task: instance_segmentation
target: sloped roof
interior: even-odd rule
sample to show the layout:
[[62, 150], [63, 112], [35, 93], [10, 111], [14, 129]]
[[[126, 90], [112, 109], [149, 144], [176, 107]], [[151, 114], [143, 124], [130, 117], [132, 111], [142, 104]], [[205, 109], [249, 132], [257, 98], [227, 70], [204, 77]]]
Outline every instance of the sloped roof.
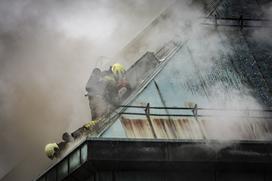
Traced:
[[[208, 37], [197, 40], [188, 40], [187, 44], [175, 54], [159, 74], [155, 76], [145, 88], [129, 105], [138, 106], [145, 106], [149, 102], [151, 106], [164, 107], [187, 107], [196, 104], [200, 107], [222, 108], [226, 110], [216, 117], [217, 123], [210, 125], [214, 119], [209, 118], [204, 120], [199, 119], [197, 124], [201, 124], [201, 122], [207, 122], [207, 130], [215, 132], [208, 127], [215, 127], [212, 129], [218, 129], [218, 134], [227, 139], [271, 139], [271, 116], [270, 111], [262, 112], [262, 107], [272, 107], [272, 74], [271, 69], [272, 45], [253, 36], [265, 27], [268, 28], [272, 21], [267, 18], [263, 8], [267, 1], [242, 1], [224, 0], [222, 1], [205, 1], [207, 11], [209, 11], [208, 21], [212, 20], [212, 26], [203, 27], [203, 35]], [[113, 132], [110, 128], [105, 134], [106, 137], [124, 137], [125, 132], [127, 137], [135, 138], [152, 137], [151, 131], [156, 124], [147, 124], [144, 109], [132, 110], [129, 106], [123, 113], [123, 119], [118, 119]], [[158, 109], [160, 110], [151, 110], [153, 114], [177, 114], [180, 110]], [[235, 113], [227, 111], [228, 102], [232, 103], [236, 110], [241, 110], [235, 119], [228, 116]], [[216, 39], [214, 46], [220, 46], [219, 51], [213, 52], [213, 48], [211, 44], [204, 42], [209, 40], [209, 38]], [[181, 138], [170, 136], [176, 133], [168, 133], [162, 129], [165, 138]], [[211, 134], [209, 135], [203, 135], [199, 138], [219, 138]], [[155, 120], [162, 120], [161, 118], [151, 116], [151, 122]], [[181, 113], [192, 115], [192, 109]], [[231, 135], [231, 129], [242, 134]], [[227, 128], [220, 133], [221, 128], [220, 123]], [[198, 133], [191, 133], [190, 139], [194, 138], [194, 134], [201, 134], [198, 130]], [[256, 107], [261, 110], [256, 112], [250, 109]], [[168, 119], [164, 119], [165, 124], [169, 124], [170, 115]], [[191, 120], [190, 124], [193, 124], [195, 118], [185, 118]], [[217, 19], [217, 23], [212, 19], [215, 15]], [[208, 31], [213, 35], [209, 37]], [[240, 126], [243, 130], [236, 129]], [[257, 115], [262, 117], [253, 118]], [[139, 113], [144, 114], [139, 117]], [[173, 128], [169, 131], [177, 130]]]
[[[128, 109], [122, 110], [122, 118], [117, 120], [119, 126], [112, 131], [110, 129], [105, 133], [106, 137], [115, 137], [144, 138], [155, 138], [152, 134], [152, 129], [154, 129], [158, 138], [195, 139], [227, 139], [248, 140], [269, 139], [271, 136], [271, 121], [270, 109], [265, 112], [261, 110], [244, 110], [252, 106], [240, 104], [247, 107], [239, 107], [238, 110], [218, 109], [223, 107], [225, 102], [231, 101], [238, 97], [233, 97], [233, 89], [240, 99], [244, 101], [243, 96], [253, 96], [243, 91], [248, 82], [236, 71], [235, 66], [232, 62], [237, 60], [237, 54], [232, 54], [233, 60], [227, 57], [219, 57], [226, 59], [215, 66], [211, 69], [203, 69], [195, 62], [193, 53], [190, 49], [190, 41], [175, 54], [156, 76], [154, 76], [134, 100], [130, 102], [128, 106], [123, 106]], [[205, 117], [195, 118], [190, 107], [195, 104], [201, 107], [206, 107], [211, 105], [215, 105], [214, 102], [221, 103], [221, 107], [213, 107], [213, 109], [200, 112], [199, 114], [210, 114], [215, 117]], [[151, 109], [151, 124], [147, 121], [144, 109], [148, 102], [152, 106], [160, 107], [161, 109]], [[255, 78], [260, 73], [258, 69], [248, 70], [244, 69], [245, 73], [251, 73], [246, 71], [255, 71]], [[259, 93], [258, 84], [251, 89], [256, 91], [255, 95]], [[177, 108], [183, 106], [184, 109], [163, 109], [165, 107], [172, 107]], [[238, 61], [242, 60], [243, 56], [248, 56], [247, 50], [244, 55], [238, 57]], [[182, 114], [176, 120], [170, 115]], [[214, 86], [217, 89], [224, 92], [213, 92]], [[262, 98], [263, 94], [259, 94], [259, 101]], [[167, 119], [160, 116], [165, 116], [169, 115]], [[256, 80], [252, 78], [251, 83]], [[247, 67], [244, 61], [243, 66]], [[244, 59], [250, 61], [250, 58]], [[220, 124], [224, 126], [220, 128]]]

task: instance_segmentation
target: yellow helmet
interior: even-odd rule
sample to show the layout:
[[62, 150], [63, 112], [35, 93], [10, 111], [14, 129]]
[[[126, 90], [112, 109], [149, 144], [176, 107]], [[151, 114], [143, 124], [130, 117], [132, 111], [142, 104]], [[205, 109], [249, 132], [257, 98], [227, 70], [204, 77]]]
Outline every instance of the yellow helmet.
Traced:
[[122, 64], [116, 63], [112, 65], [111, 70], [112, 71], [114, 75], [118, 75], [126, 73], [125, 72], [125, 68]]
[[47, 156], [51, 159], [53, 159], [55, 154], [55, 150], [58, 150], [59, 148], [57, 144], [55, 143], [50, 143], [46, 145], [45, 148], [45, 152]]

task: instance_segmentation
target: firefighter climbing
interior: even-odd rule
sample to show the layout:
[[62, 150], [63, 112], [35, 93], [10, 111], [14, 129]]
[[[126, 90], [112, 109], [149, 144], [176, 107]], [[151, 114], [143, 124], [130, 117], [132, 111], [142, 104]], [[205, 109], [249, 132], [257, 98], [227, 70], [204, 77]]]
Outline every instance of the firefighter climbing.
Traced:
[[92, 121], [108, 113], [119, 105], [122, 100], [127, 97], [130, 91], [130, 87], [126, 78], [125, 74], [126, 72], [124, 66], [121, 64], [117, 63], [110, 66], [109, 70], [101, 72], [101, 70], [97, 68], [94, 69], [87, 83], [86, 87], [87, 95], [89, 99], [89, 104], [91, 111], [92, 117]]

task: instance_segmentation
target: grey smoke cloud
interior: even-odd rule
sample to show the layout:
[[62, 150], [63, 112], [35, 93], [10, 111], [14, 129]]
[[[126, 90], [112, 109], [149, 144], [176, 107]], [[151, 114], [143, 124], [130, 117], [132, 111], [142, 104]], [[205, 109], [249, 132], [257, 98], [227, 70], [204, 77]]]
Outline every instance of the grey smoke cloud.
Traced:
[[[148, 50], [155, 51], [170, 40], [174, 39], [184, 41], [190, 38], [190, 47], [192, 52], [197, 52], [195, 59], [203, 71], [211, 71], [216, 61], [221, 61], [219, 54], [232, 54], [231, 50], [221, 45], [221, 40], [210, 31], [205, 30], [199, 25], [200, 17], [205, 16], [199, 7], [189, 6], [191, 1], [184, 1], [168, 16], [160, 16], [160, 23], [154, 25], [153, 30], [145, 29], [145, 34], [139, 34], [157, 15], [174, 1], [152, 0], [148, 1], [140, 0], [134, 1], [116, 0], [112, 1], [108, 0], [92, 1], [81, 0], [77, 1], [69, 0], [56, 1], [28, 0], [2, 0], [0, 4], [0, 136], [0, 141], [5, 147], [0, 150], [0, 178], [20, 161], [19, 170], [13, 176], [9, 176], [4, 180], [16, 180], [16, 176], [24, 175], [27, 181], [51, 163], [44, 155], [43, 148], [47, 142], [59, 142], [63, 132], [74, 130], [90, 119], [90, 113], [87, 99], [83, 96], [85, 92], [85, 84], [93, 67], [98, 65], [105, 69], [110, 63], [119, 60], [129, 66], [140, 56]], [[228, 93], [224, 92], [221, 87], [216, 84], [210, 87], [210, 92], [222, 96], [209, 107], [221, 105], [225, 102], [225, 108], [240, 107], [247, 105], [259, 108], [259, 105], [251, 95], [242, 96], [234, 90]], [[224, 124], [216, 122], [211, 127], [211, 131], [218, 131], [218, 127]], [[234, 124], [228, 124], [226, 119], [223, 123], [229, 127], [225, 130], [225, 134], [229, 134], [229, 128]], [[133, 41], [133, 45], [127, 43], [138, 34], [138, 39]], [[232, 99], [227, 101], [228, 95], [232, 95]], [[31, 158], [24, 156], [31, 154]]]
[[85, 90], [85, 84], [93, 67], [98, 64], [99, 56], [111, 57], [124, 46], [131, 38], [151, 21], [160, 11], [168, 6], [169, 2], [163, 1], [131, 1], [113, 0], [87, 1], [83, 0], [77, 1], [68, 0], [60, 1], [12, 0], [14, 1], [2, 0], [0, 4], [0, 131], [0, 140], [1, 144], [0, 157], [0, 178], [4, 176], [9, 170], [15, 167], [15, 172], [5, 178], [5, 180], [18, 180], [18, 178], [29, 180], [41, 171], [41, 168], [46, 168], [49, 163], [43, 152], [44, 145], [49, 142], [59, 142], [63, 132], [75, 130], [90, 119], [90, 113], [87, 100], [84, 96]]

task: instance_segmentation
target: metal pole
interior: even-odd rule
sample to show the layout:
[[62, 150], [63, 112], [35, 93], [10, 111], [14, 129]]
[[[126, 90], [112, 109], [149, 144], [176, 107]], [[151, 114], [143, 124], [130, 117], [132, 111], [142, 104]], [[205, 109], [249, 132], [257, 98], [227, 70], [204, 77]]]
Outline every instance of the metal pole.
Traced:
[[156, 133], [155, 135], [155, 131], [150, 118], [150, 103], [147, 103], [147, 105], [145, 109], [145, 114], [149, 123], [152, 133], [155, 139], [156, 137], [157, 139]]

